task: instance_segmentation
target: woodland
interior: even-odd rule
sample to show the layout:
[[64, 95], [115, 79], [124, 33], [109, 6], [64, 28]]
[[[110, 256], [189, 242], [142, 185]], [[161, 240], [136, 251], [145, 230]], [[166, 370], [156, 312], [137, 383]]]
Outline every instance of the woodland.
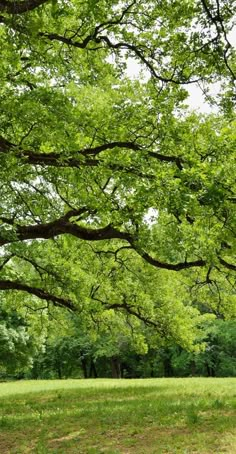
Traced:
[[[18, 377], [45, 378], [76, 376], [92, 377], [101, 376], [126, 377], [208, 375], [236, 375], [235, 337], [236, 329], [236, 262], [236, 193], [236, 143], [235, 98], [236, 61], [232, 38], [235, 27], [235, 0], [132, 0], [5, 0], [0, 2], [1, 82], [0, 103], [0, 373]], [[197, 110], [189, 101], [189, 89], [194, 86], [207, 110]]]

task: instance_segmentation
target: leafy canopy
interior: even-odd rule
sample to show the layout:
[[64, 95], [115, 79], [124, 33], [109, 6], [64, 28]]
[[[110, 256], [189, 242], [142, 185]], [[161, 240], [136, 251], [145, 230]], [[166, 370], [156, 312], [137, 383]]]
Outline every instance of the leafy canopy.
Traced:
[[[0, 1], [0, 36], [2, 52], [1, 79], [1, 123], [0, 154], [1, 199], [0, 230], [1, 264], [0, 288], [12, 304], [30, 303], [32, 307], [51, 304], [89, 315], [97, 311], [118, 311], [153, 326], [161, 336], [166, 336], [166, 330], [184, 342], [192, 328], [190, 321], [196, 315], [196, 325], [202, 307], [216, 314], [235, 315], [235, 295], [235, 117], [233, 108], [235, 73], [235, 53], [230, 42], [229, 33], [233, 26], [233, 1], [194, 0], [178, 2], [168, 1], [78, 1], [21, 0], [20, 2]], [[187, 108], [188, 86], [197, 83], [202, 89], [205, 101], [214, 105], [217, 113], [206, 115], [192, 112]], [[219, 95], [212, 100], [209, 89], [214, 82], [219, 86]], [[128, 69], [135, 62], [138, 73], [136, 77], [130, 77]], [[180, 328], [182, 317], [189, 329], [184, 335]]]

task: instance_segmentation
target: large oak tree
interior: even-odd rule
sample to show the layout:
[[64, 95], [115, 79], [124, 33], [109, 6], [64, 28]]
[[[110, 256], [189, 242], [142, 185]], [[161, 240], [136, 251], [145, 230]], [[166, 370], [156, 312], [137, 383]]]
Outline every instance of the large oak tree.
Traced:
[[[115, 266], [129, 261], [131, 268], [146, 266], [156, 269], [157, 288], [160, 269], [188, 280], [189, 289], [196, 285], [206, 290], [205, 299], [212, 297], [231, 302], [235, 291], [235, 150], [234, 111], [235, 55], [229, 36], [233, 23], [233, 0], [213, 1], [197, 0], [176, 2], [170, 1], [69, 1], [23, 0], [0, 2], [0, 34], [2, 54], [1, 77], [1, 129], [0, 146], [1, 204], [0, 223], [1, 271], [0, 290], [11, 295], [29, 295], [72, 310], [78, 310], [80, 297], [75, 289], [81, 273], [96, 276], [90, 281], [90, 300], [101, 299], [102, 286], [98, 277], [106, 273], [106, 279], [111, 276], [107, 270], [112, 258]], [[212, 113], [205, 115], [188, 110], [188, 88], [191, 84], [202, 89], [203, 102], [212, 105]], [[107, 308], [125, 310], [146, 322], [157, 323], [156, 318], [150, 317], [124, 300], [114, 301], [114, 294], [108, 293]], [[219, 95], [213, 99], [209, 91], [212, 84], [217, 84]], [[136, 77], [129, 75], [132, 64], [136, 66]], [[123, 266], [124, 283], [129, 270]]]

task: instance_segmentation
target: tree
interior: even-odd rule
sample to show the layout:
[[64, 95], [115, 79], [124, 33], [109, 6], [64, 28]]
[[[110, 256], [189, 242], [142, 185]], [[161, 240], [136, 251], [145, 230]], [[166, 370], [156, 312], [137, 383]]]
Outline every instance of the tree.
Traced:
[[[0, 1], [1, 42], [3, 51], [3, 63], [1, 67], [2, 93], [0, 154], [1, 158], [1, 209], [0, 222], [1, 270], [0, 290], [18, 292], [33, 301], [41, 300], [74, 311], [80, 311], [80, 301], [78, 279], [84, 280], [87, 253], [90, 260], [90, 302], [94, 303], [95, 275], [104, 275], [103, 268], [110, 264], [109, 249], [114, 262], [125, 260], [128, 253], [130, 262], [147, 263], [157, 270], [165, 270], [172, 275], [177, 271], [181, 281], [187, 279], [191, 288], [196, 284], [211, 296], [229, 301], [234, 291], [235, 273], [235, 143], [233, 101], [233, 85], [235, 81], [235, 55], [228, 36], [232, 26], [233, 2], [229, 0], [213, 3], [203, 0], [176, 2], [109, 1], [99, 2], [23, 0], [19, 2]], [[218, 113], [206, 116], [192, 113], [186, 108], [188, 93], [186, 87], [195, 82], [201, 86], [207, 100], [218, 106]], [[108, 299], [105, 303], [111, 309], [122, 309], [147, 322], [147, 316], [123, 300], [114, 302]], [[130, 60], [138, 64], [139, 76], [133, 81], [126, 72]], [[211, 84], [221, 82], [218, 99], [211, 99], [208, 90]], [[104, 250], [102, 263], [95, 259]], [[110, 270], [110, 279], [118, 270]], [[150, 223], [150, 212], [155, 219]]]

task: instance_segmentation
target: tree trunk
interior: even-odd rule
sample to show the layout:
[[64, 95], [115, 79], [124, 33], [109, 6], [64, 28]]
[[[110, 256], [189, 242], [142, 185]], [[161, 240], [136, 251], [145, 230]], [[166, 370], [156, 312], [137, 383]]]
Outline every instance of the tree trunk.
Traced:
[[121, 367], [119, 358], [115, 357], [112, 357], [111, 360], [112, 376], [112, 378], [121, 378]]
[[94, 361], [93, 360], [92, 358], [91, 360], [89, 373], [89, 377], [92, 378], [92, 377], [97, 378], [98, 376]]
[[169, 357], [165, 357], [163, 360], [164, 374], [165, 377], [172, 377], [173, 375], [173, 371], [171, 363], [171, 359]]
[[82, 357], [81, 362], [82, 367], [84, 378], [86, 379], [88, 378], [87, 367], [87, 363], [85, 359], [83, 358]]
[[62, 379], [62, 374], [61, 365], [58, 361], [57, 366], [57, 370], [58, 378], [61, 379]]
[[191, 375], [194, 376], [195, 376], [196, 372], [196, 365], [194, 360], [192, 360], [191, 363], [190, 368], [191, 366]]

